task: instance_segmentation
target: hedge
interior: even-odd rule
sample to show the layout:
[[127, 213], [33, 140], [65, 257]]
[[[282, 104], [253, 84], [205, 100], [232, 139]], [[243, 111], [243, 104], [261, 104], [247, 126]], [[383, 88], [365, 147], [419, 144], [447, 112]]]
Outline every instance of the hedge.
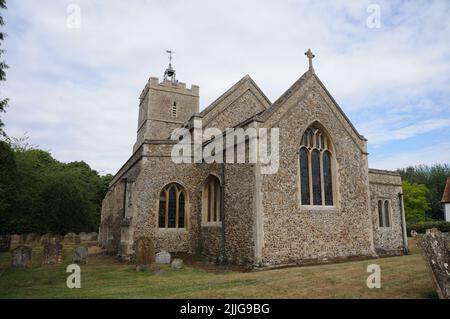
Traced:
[[450, 232], [450, 222], [442, 221], [430, 221], [432, 222], [414, 223], [416, 224], [407, 223], [407, 234], [410, 235], [412, 230], [414, 230], [418, 233], [422, 234], [426, 232], [427, 229], [436, 228], [442, 232]]

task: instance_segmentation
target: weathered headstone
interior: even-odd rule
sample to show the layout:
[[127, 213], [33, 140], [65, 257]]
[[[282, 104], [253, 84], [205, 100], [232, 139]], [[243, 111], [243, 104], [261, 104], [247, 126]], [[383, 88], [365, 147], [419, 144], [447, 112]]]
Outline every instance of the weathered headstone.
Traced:
[[88, 248], [83, 246], [80, 246], [76, 248], [73, 253], [73, 260], [72, 258], [73, 263], [80, 264], [87, 264], [88, 262]]
[[413, 237], [413, 239], [416, 239], [418, 235], [418, 233], [414, 230], [412, 230], [411, 233], [411, 237]]
[[4, 252], [9, 251], [11, 244], [11, 236], [9, 235], [0, 235], [0, 252]]
[[152, 240], [148, 238], [139, 238], [136, 243], [135, 252], [135, 257], [136, 265], [138, 266], [142, 266], [149, 265], [153, 263], [155, 258], [154, 248]]
[[31, 266], [32, 256], [32, 248], [28, 246], [20, 245], [11, 251], [11, 266], [16, 268], [19, 267], [29, 267]]
[[28, 246], [29, 245], [33, 246], [39, 243], [40, 239], [40, 235], [33, 233], [29, 233], [31, 234], [27, 234], [25, 238], [25, 242]]
[[20, 235], [16, 234], [11, 236], [11, 244], [13, 245], [17, 245], [23, 243], [23, 235]]
[[52, 239], [52, 242], [56, 243], [60, 243], [63, 242], [64, 238], [63, 236], [58, 234], [59, 235], [54, 235]]
[[74, 233], [70, 232], [71, 233], [67, 233], [64, 237], [64, 242], [67, 243], [74, 243], [75, 239], [76, 236], [78, 236]]
[[162, 251], [156, 254], [155, 262], [158, 264], [170, 264], [171, 260], [171, 256], [169, 252], [165, 251]]
[[175, 269], [182, 269], [183, 267], [183, 260], [178, 258], [174, 258], [176, 259], [173, 259], [171, 263], [171, 267]]
[[49, 242], [45, 244], [44, 243], [43, 256], [43, 264], [56, 264], [61, 262], [63, 246], [59, 243], [55, 243]]
[[97, 241], [98, 239], [98, 234], [96, 232], [92, 232], [88, 234], [90, 242], [91, 241]]
[[40, 240], [40, 244], [44, 246], [48, 243], [50, 243], [52, 240], [52, 234], [48, 233], [41, 236]]
[[449, 244], [447, 236], [436, 229], [426, 230], [426, 234], [419, 239], [419, 245], [422, 249], [422, 253], [426, 262], [427, 267], [436, 286], [437, 293], [440, 298], [445, 298], [450, 299], [450, 253], [448, 245]]
[[80, 244], [81, 242], [80, 236], [76, 235], [73, 237], [73, 242], [76, 244]]

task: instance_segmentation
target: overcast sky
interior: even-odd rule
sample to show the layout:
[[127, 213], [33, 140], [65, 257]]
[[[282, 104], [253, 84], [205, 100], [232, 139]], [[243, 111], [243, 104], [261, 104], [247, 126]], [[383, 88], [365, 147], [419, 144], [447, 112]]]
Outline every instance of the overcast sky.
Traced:
[[[204, 108], [243, 76], [248, 73], [273, 102], [308, 69], [304, 52], [310, 47], [316, 55], [314, 62], [316, 72], [359, 131], [369, 140], [369, 165], [374, 168], [393, 169], [423, 163], [428, 164], [450, 162], [450, 1], [355, 1], [351, 0], [319, 1], [102, 1], [9, 0], [5, 15], [7, 38], [3, 46], [7, 51], [5, 58], [10, 67], [7, 73], [7, 82], [1, 84], [1, 96], [10, 97], [10, 106], [6, 115], [2, 115], [9, 135], [19, 137], [27, 133], [32, 143], [51, 152], [58, 160], [66, 162], [83, 160], [102, 173], [115, 173], [131, 154], [136, 135], [139, 95], [149, 76], [162, 76], [168, 61], [164, 50], [170, 48], [176, 51], [174, 63], [179, 81], [201, 86], [200, 109]], [[80, 28], [73, 28], [76, 15], [70, 3], [80, 7]], [[376, 7], [368, 4], [376, 4], [380, 10], [380, 28], [376, 28]]]

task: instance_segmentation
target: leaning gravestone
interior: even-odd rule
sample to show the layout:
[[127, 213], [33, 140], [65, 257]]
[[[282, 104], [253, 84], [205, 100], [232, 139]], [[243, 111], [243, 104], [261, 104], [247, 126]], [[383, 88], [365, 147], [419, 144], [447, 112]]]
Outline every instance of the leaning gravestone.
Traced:
[[73, 260], [72, 258], [73, 263], [80, 264], [87, 264], [88, 262], [88, 248], [83, 246], [80, 246], [76, 248], [73, 253]]
[[170, 264], [171, 260], [171, 254], [166, 251], [162, 251], [156, 254], [155, 262], [158, 264]]
[[443, 298], [450, 299], [450, 253], [448, 245], [449, 244], [447, 236], [436, 229], [426, 230], [426, 234], [419, 239], [419, 245], [422, 249], [422, 253], [426, 262], [427, 267], [435, 284], [438, 295], [441, 299]]
[[43, 264], [57, 264], [61, 262], [62, 253], [63, 247], [60, 243], [55, 243], [49, 242], [45, 244], [44, 243], [43, 256]]
[[9, 235], [0, 235], [0, 252], [4, 252], [9, 251], [11, 244], [11, 236]]
[[151, 264], [154, 262], [155, 256], [153, 242], [148, 238], [139, 238], [136, 243], [135, 252], [135, 257], [136, 265], [139, 266], [146, 266]]
[[22, 267], [29, 267], [31, 266], [32, 256], [32, 247], [22, 245], [15, 248], [15, 249], [11, 251], [11, 266], [15, 268]]

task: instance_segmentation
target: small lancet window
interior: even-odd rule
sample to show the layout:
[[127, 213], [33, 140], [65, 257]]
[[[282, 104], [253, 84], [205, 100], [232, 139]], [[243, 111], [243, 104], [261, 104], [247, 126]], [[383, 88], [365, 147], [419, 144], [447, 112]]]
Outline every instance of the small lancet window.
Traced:
[[387, 228], [391, 227], [391, 222], [390, 205], [390, 201], [388, 200], [378, 200], [377, 205], [378, 213], [379, 227], [382, 228]]
[[172, 106], [171, 113], [172, 117], [177, 117], [177, 104], [175, 101]]

